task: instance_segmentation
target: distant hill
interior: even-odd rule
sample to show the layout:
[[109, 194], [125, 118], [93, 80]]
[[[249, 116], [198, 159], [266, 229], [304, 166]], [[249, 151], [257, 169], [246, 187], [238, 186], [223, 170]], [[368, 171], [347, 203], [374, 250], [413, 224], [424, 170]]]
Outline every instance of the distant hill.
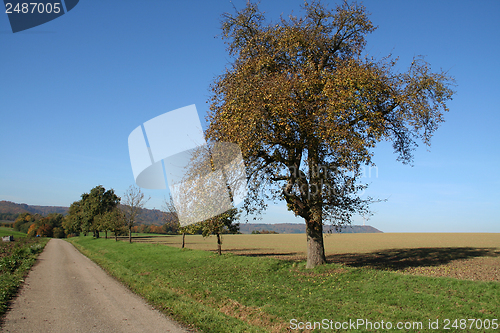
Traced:
[[[255, 230], [258, 231], [266, 230], [269, 231], [274, 231], [280, 233], [305, 233], [305, 224], [290, 223], [268, 224], [244, 223], [240, 223], [240, 232], [244, 234], [248, 234]], [[352, 225], [343, 227], [340, 233], [381, 233], [383, 232], [371, 226]], [[332, 225], [324, 225], [324, 233], [328, 232], [337, 233]]]
[[0, 214], [9, 214], [16, 215], [22, 213], [28, 213], [35, 214], [37, 213], [41, 215], [45, 216], [51, 213], [58, 213], [66, 215], [68, 211], [68, 207], [52, 206], [46, 206], [28, 205], [24, 203], [20, 204], [8, 201], [0, 201]]
[[[0, 218], [7, 220], [13, 220], [18, 214], [27, 212], [33, 214], [37, 213], [41, 215], [45, 216], [51, 213], [59, 213], [65, 215], [68, 213], [68, 207], [54, 206], [40, 206], [14, 203], [9, 201], [0, 201]], [[244, 234], [249, 234], [255, 230], [260, 231], [265, 230], [270, 231], [274, 231], [278, 233], [305, 233], [305, 223], [302, 224], [294, 223], [264, 224], [252, 223], [240, 223], [240, 232]], [[165, 221], [164, 213], [157, 209], [149, 209], [143, 208], [138, 215], [136, 224], [155, 225], [163, 225]], [[341, 233], [381, 233], [382, 231], [370, 226], [353, 225], [342, 228]], [[336, 233], [335, 229], [329, 225], [324, 225], [324, 233], [332, 229], [332, 233]]]
[[145, 209], [141, 209], [137, 217], [136, 225], [144, 224], [145, 225], [162, 225], [165, 223], [164, 214], [165, 213], [160, 210], [156, 209], [149, 209], [143, 208]]

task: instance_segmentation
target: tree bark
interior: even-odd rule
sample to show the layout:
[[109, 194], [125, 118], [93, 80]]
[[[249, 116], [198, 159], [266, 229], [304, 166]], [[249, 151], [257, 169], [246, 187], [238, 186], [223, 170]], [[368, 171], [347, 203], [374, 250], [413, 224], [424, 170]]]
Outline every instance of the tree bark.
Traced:
[[129, 227], [129, 243], [132, 243], [132, 238], [131, 240], [132, 235], [131, 237], [132, 232], [131, 231], [131, 227]]
[[115, 237], [115, 241], [119, 240], [117, 238], [117, 232], [114, 233]]
[[105, 230], [105, 239], [107, 239], [107, 230]]
[[221, 255], [221, 238], [219, 233], [217, 233], [217, 238], [218, 250], [218, 254]]
[[307, 247], [307, 259], [306, 268], [312, 268], [326, 263], [326, 258], [324, 249], [323, 234], [322, 216], [321, 211], [322, 207], [315, 207], [311, 209], [312, 217], [309, 221], [306, 221]]
[[182, 233], [182, 247], [180, 248], [184, 248], [185, 246], [185, 237], [186, 233]]

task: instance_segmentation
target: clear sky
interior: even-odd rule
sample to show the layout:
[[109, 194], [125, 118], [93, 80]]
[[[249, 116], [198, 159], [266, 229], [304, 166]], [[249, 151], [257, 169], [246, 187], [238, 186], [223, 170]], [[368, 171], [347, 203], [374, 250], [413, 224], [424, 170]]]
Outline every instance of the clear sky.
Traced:
[[[6, 13], [0, 12], [0, 199], [29, 204], [68, 206], [98, 184], [114, 189], [120, 196], [134, 181], [127, 146], [128, 135], [138, 126], [150, 119], [169, 111], [195, 103], [203, 124], [208, 107], [209, 85], [224, 69], [230, 59], [223, 41], [218, 37], [220, 14], [245, 6], [245, 0], [148, 1], [116, 0], [96, 1], [82, 0], [73, 10], [57, 19], [26, 31], [12, 34]], [[387, 232], [500, 232], [500, 129], [499, 82], [500, 2], [496, 0], [466, 1], [422, 0], [402, 1], [371, 0], [363, 2], [378, 30], [368, 36], [367, 53], [378, 58], [391, 54], [399, 57], [398, 69], [405, 71], [414, 56], [425, 55], [433, 70], [446, 69], [457, 81], [456, 93], [445, 122], [433, 138], [430, 150], [421, 145], [416, 152], [413, 167], [398, 163], [388, 143], [376, 147], [374, 160], [377, 165], [365, 179], [371, 184], [366, 194], [388, 201], [373, 205], [374, 216], [367, 223]], [[303, 0], [262, 0], [259, 6], [271, 20], [277, 20], [280, 14], [300, 14]], [[270, 207], [262, 222], [300, 222], [281, 205]], [[146, 190], [151, 197], [148, 208], [161, 208], [166, 190]], [[360, 224], [364, 221], [357, 216], [353, 223]], [[339, 2], [330, 0], [331, 7]]]

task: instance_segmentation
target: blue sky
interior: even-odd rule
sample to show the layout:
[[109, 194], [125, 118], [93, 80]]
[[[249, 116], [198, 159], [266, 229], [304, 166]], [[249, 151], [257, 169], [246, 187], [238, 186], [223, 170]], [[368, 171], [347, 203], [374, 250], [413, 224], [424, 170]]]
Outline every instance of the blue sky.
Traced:
[[[233, 11], [232, 3], [226, 0], [185, 2], [152, 0], [142, 2], [127, 0], [81, 1], [72, 11], [55, 20], [29, 30], [12, 34], [6, 14], [0, 12], [0, 199], [29, 204], [68, 206], [96, 185], [112, 188], [120, 195], [134, 182], [127, 146], [128, 135], [140, 124], [163, 113], [195, 103], [203, 123], [208, 108], [209, 85], [224, 69], [230, 60], [223, 41], [218, 37], [220, 14]], [[445, 122], [433, 138], [430, 152], [423, 145], [416, 150], [414, 167], [399, 164], [388, 143], [376, 147], [374, 160], [377, 166], [365, 180], [371, 184], [366, 194], [389, 201], [373, 205], [374, 215], [367, 223], [387, 232], [500, 232], [500, 157], [499, 104], [500, 4], [497, 0], [471, 1], [399, 1], [371, 0], [363, 2], [378, 30], [368, 36], [367, 53], [378, 58], [391, 54], [399, 57], [398, 69], [405, 71], [414, 56], [424, 55], [434, 70], [445, 69], [457, 80], [456, 93]], [[301, 0], [280, 1], [262, 0], [260, 6], [270, 20], [277, 20], [280, 14], [301, 14]], [[269, 208], [262, 222], [300, 222], [280, 204]], [[161, 190], [146, 190], [151, 197], [147, 207], [161, 208], [166, 192]], [[235, 7], [242, 8], [246, 1], [234, 0]], [[353, 223], [359, 224], [364, 221], [357, 216]]]

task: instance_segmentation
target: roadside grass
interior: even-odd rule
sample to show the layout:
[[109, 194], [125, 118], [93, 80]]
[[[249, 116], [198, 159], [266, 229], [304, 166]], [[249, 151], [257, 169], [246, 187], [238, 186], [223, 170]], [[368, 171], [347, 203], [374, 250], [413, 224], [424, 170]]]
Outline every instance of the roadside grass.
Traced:
[[15, 231], [11, 228], [5, 227], [0, 227], [0, 237], [2, 237], [10, 235], [14, 236], [14, 238], [22, 238], [26, 237], [26, 234], [21, 232]]
[[0, 242], [0, 316], [4, 314], [7, 310], [9, 301], [15, 296], [19, 287], [24, 281], [25, 277], [34, 263], [38, 254], [41, 253], [49, 239], [45, 238], [30, 238], [22, 237], [18, 234], [14, 234], [15, 242]]
[[[274, 258], [239, 256], [232, 254], [216, 255], [210, 252], [176, 248], [158, 244], [126, 243], [88, 237], [75, 237], [68, 240], [82, 252], [159, 309], [176, 319], [206, 332], [274, 332], [289, 331], [291, 319], [295, 319], [299, 322], [321, 322], [324, 318], [334, 323], [360, 319], [376, 322], [421, 322], [423, 331], [428, 329], [428, 322], [438, 319], [442, 329], [443, 319], [497, 319], [500, 300], [500, 283], [457, 280], [458, 279], [405, 275], [395, 272], [363, 267], [352, 267], [336, 263], [324, 265], [312, 270], [305, 269], [305, 262], [279, 260]], [[358, 331], [370, 331], [362, 328]]]

